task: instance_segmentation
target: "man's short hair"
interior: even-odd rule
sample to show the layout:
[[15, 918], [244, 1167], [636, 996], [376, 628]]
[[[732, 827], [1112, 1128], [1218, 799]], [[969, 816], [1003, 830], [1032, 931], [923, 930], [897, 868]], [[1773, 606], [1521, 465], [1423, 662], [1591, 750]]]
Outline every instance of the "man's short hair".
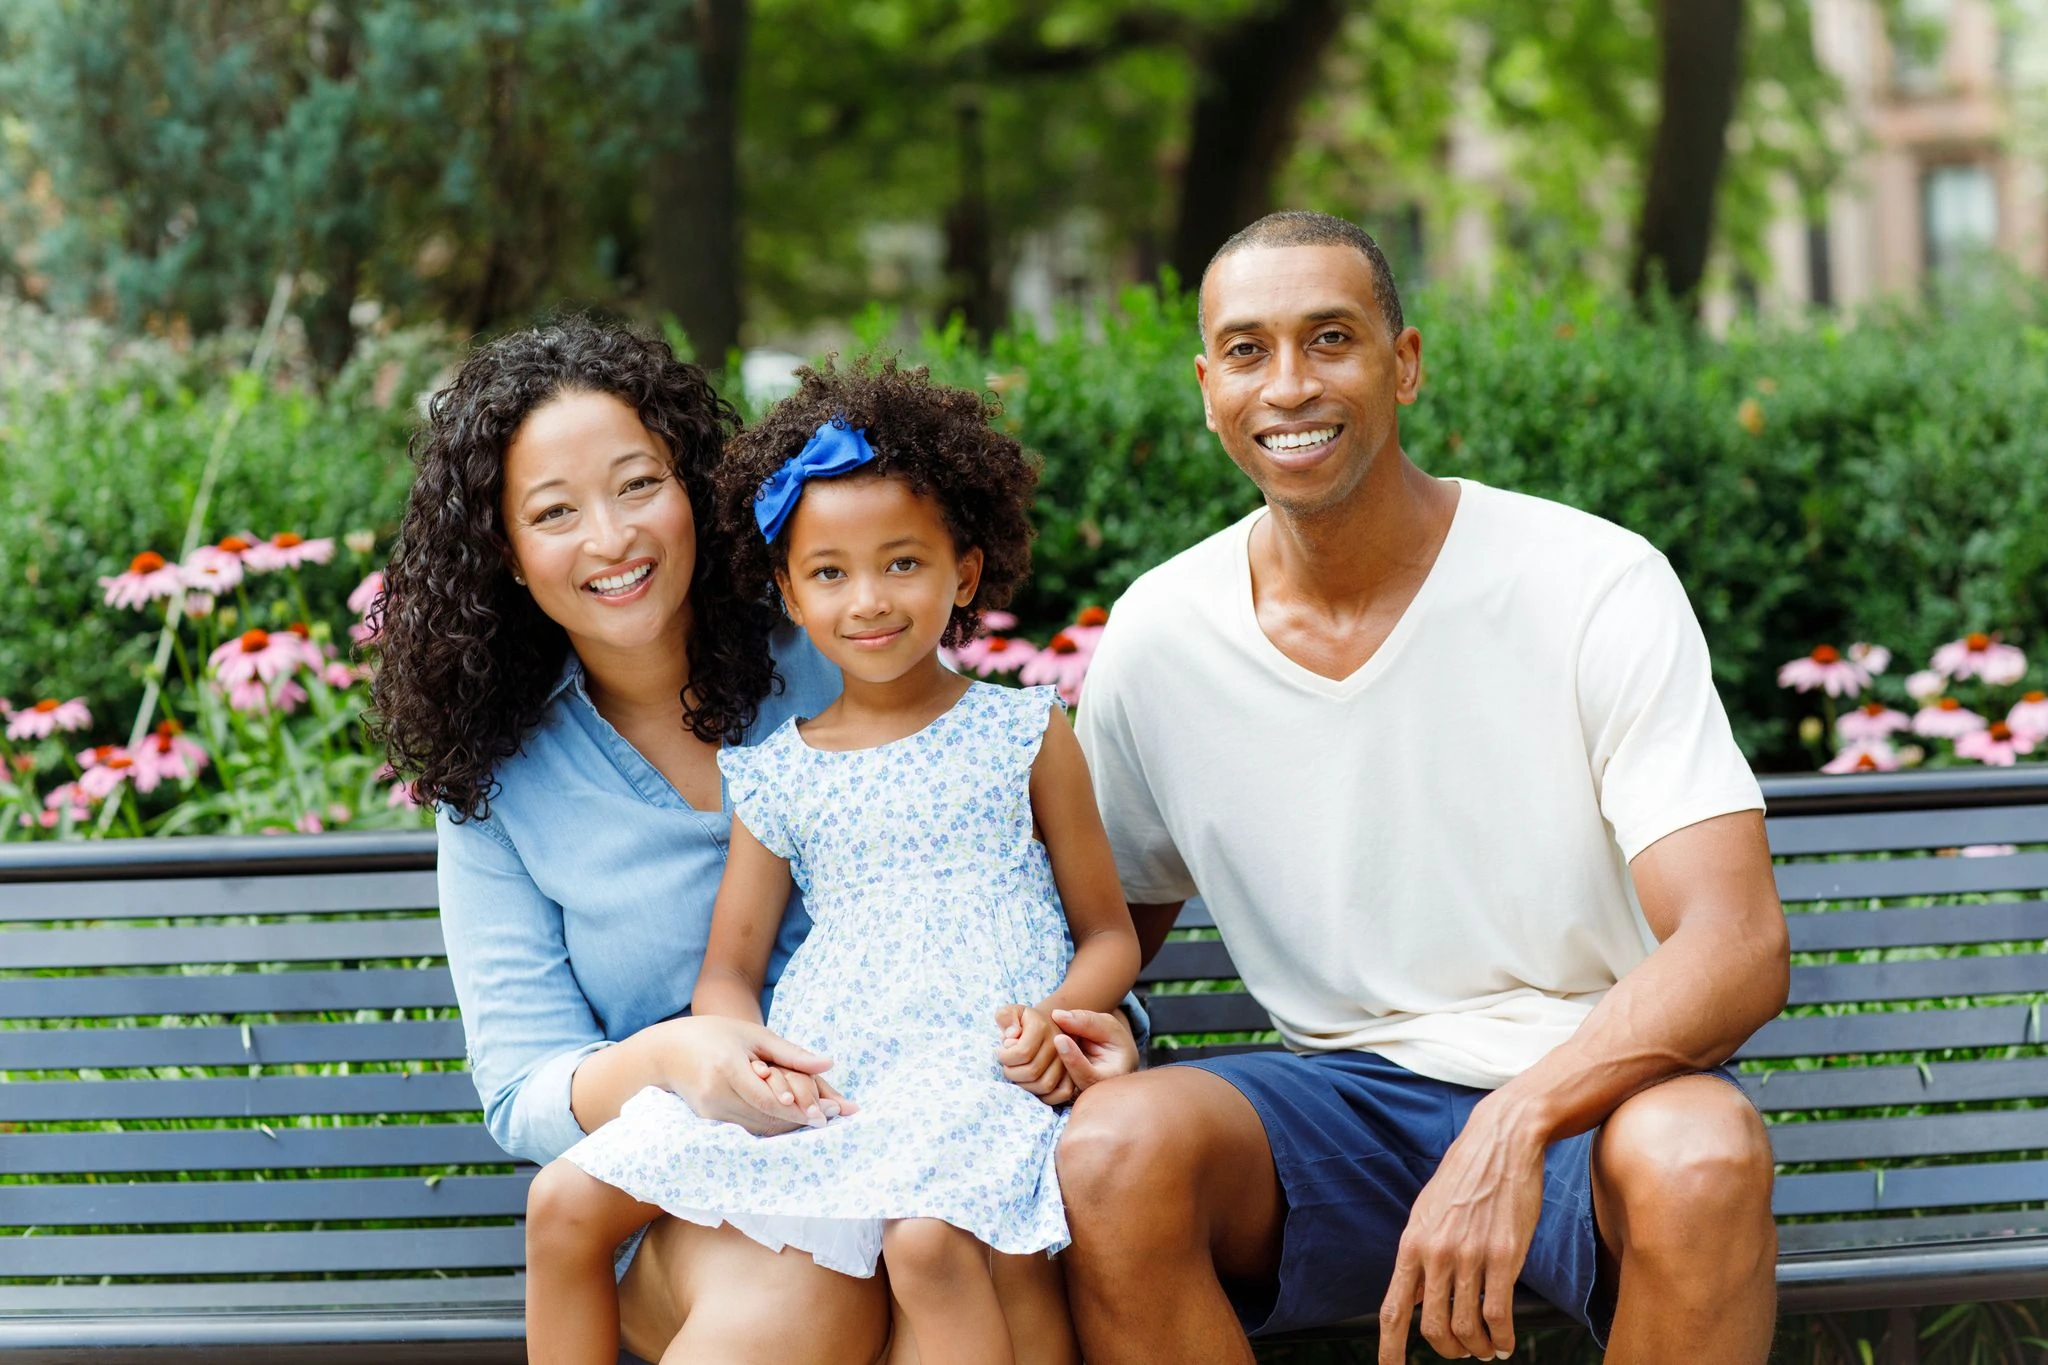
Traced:
[[[1266, 215], [1230, 237], [1212, 256], [1203, 273], [1203, 282], [1219, 260], [1244, 249], [1315, 245], [1343, 245], [1357, 249], [1371, 265], [1374, 278], [1374, 294], [1390, 336], [1398, 336], [1406, 324], [1394, 276], [1382, 250], [1370, 234], [1346, 219], [1315, 211], [1287, 210]], [[1198, 291], [1198, 328], [1206, 335], [1206, 324]]]

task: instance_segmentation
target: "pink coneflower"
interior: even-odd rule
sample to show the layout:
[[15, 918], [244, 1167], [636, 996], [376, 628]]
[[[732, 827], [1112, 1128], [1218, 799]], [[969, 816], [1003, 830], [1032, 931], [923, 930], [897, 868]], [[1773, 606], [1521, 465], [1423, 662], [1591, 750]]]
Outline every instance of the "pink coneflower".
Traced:
[[250, 572], [269, 572], [284, 569], [296, 569], [307, 563], [325, 563], [331, 560], [335, 551], [335, 543], [331, 538], [305, 539], [292, 531], [276, 533], [270, 540], [253, 544], [244, 552], [243, 561]]
[[1855, 642], [1850, 645], [1846, 652], [1848, 659], [1862, 669], [1866, 676], [1872, 677], [1883, 674], [1887, 669], [1892, 657], [1891, 651], [1886, 647], [1865, 642]]
[[954, 666], [963, 671], [970, 668], [982, 677], [1018, 671], [1028, 663], [1036, 651], [1026, 642], [999, 635], [987, 635], [971, 640], [953, 652]]
[[379, 570], [370, 573], [350, 594], [347, 600], [349, 609], [363, 619], [349, 627], [351, 639], [359, 644], [374, 643], [381, 632], [381, 600], [384, 590], [385, 575]]
[[324, 832], [324, 826], [319, 815], [308, 811], [296, 820], [293, 828], [302, 833], [317, 834]]
[[90, 815], [91, 798], [78, 782], [64, 783], [50, 791], [44, 798], [45, 816], [42, 822], [45, 827], [53, 827], [58, 821], [52, 817], [62, 818], [66, 813], [74, 820], [82, 820]]
[[991, 633], [998, 633], [1014, 630], [1018, 623], [1018, 619], [1008, 611], [991, 609], [983, 613], [982, 623], [984, 630]]
[[1955, 679], [1981, 678], [1984, 682], [1996, 686], [2011, 685], [2023, 677], [2027, 668], [2025, 654], [2016, 647], [2004, 644], [1984, 633], [1973, 633], [1961, 639], [1942, 646], [1934, 654], [1931, 665], [1935, 670]]
[[351, 665], [338, 661], [325, 663], [318, 673], [324, 683], [331, 688], [338, 690], [346, 690], [362, 679], [362, 675]]
[[242, 556], [248, 544], [237, 537], [229, 537], [218, 546], [199, 546], [180, 564], [180, 575], [187, 588], [217, 597], [231, 591], [242, 582], [244, 575]]
[[1908, 676], [1904, 685], [1910, 697], [1924, 704], [1931, 702], [1945, 691], [1948, 680], [1944, 674], [1930, 669], [1915, 672]]
[[261, 629], [252, 629], [214, 649], [208, 661], [220, 681], [231, 688], [253, 679], [269, 682], [290, 674], [306, 663], [306, 642], [290, 631], [273, 634]]
[[83, 751], [75, 756], [84, 770], [78, 782], [80, 789], [93, 801], [104, 800], [133, 775], [134, 760], [126, 749], [110, 744]]
[[1881, 740], [1896, 732], [1911, 729], [1912, 721], [1908, 716], [1877, 701], [1871, 701], [1843, 714], [1837, 721], [1837, 732], [1843, 740], [1849, 742], [1874, 739]]
[[1887, 741], [1881, 738], [1854, 741], [1844, 747], [1838, 754], [1822, 767], [1821, 772], [1833, 774], [1897, 770], [1901, 765], [1901, 758]]
[[195, 742], [184, 736], [182, 726], [175, 720], [165, 720], [132, 753], [133, 765], [132, 780], [138, 792], [149, 793], [165, 780], [186, 780], [196, 775], [209, 761], [205, 751]]
[[1859, 665], [1845, 660], [1833, 645], [1818, 645], [1808, 656], [1785, 663], [1778, 672], [1779, 686], [1793, 688], [1802, 693], [1819, 687], [1832, 697], [1857, 696], [1868, 683], [1868, 677]]
[[1953, 739], [1987, 728], [1984, 717], [1964, 707], [1955, 698], [1943, 696], [1937, 699], [1916, 713], [1912, 726], [1914, 733], [1922, 736]]
[[1045, 649], [1032, 656], [1019, 672], [1020, 681], [1027, 685], [1055, 684], [1060, 697], [1070, 707], [1077, 704], [1093, 652], [1092, 647], [1085, 649], [1065, 630], [1054, 635]]
[[1959, 757], [1969, 758], [1991, 766], [2012, 766], [2020, 755], [2031, 753], [2037, 744], [2033, 735], [2013, 731], [2005, 722], [1993, 722], [1987, 727], [1955, 738], [1954, 749]]
[[259, 678], [253, 676], [228, 686], [228, 700], [232, 709], [244, 712], [262, 712], [274, 708], [282, 714], [291, 714], [299, 704], [307, 700], [308, 695], [304, 688], [287, 676], [272, 685], [268, 685]]
[[2016, 733], [2024, 733], [2038, 740], [2048, 740], [2048, 692], [2036, 690], [2025, 693], [2020, 701], [2013, 706], [2006, 719], [2006, 724]]
[[67, 701], [44, 699], [25, 709], [13, 713], [6, 729], [7, 738], [15, 740], [46, 738], [55, 733], [80, 731], [91, 724], [91, 713], [81, 697]]
[[104, 600], [107, 606], [123, 608], [140, 608], [155, 600], [171, 596], [182, 588], [183, 582], [180, 570], [154, 551], [146, 551], [134, 557], [127, 571], [117, 575], [102, 577], [97, 581], [105, 592]]
[[400, 782], [394, 784], [389, 790], [386, 803], [388, 808], [418, 809], [421, 804], [411, 782]]

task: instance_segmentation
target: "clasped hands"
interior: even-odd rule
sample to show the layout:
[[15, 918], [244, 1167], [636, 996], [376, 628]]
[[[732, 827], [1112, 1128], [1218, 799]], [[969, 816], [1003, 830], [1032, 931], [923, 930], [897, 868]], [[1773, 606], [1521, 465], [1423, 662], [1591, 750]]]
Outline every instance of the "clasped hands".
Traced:
[[[780, 1038], [761, 1025], [701, 1017], [660, 1027], [688, 1026], [692, 1043], [670, 1086], [701, 1115], [735, 1123], [762, 1135], [822, 1126], [834, 1118], [858, 1112], [858, 1104], [823, 1078], [832, 1061]], [[1050, 1105], [1065, 1104], [1093, 1083], [1137, 1069], [1137, 1045], [1121, 1012], [1047, 1011], [1009, 1004], [997, 1011], [997, 1058], [1008, 1078]]]

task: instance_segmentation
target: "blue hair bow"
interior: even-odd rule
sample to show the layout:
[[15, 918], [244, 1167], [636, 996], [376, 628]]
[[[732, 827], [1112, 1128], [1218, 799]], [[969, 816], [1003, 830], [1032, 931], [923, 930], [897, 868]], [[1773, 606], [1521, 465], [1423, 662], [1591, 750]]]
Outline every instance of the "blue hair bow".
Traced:
[[757, 523], [766, 540], [773, 543], [793, 513], [805, 483], [812, 478], [827, 478], [845, 474], [874, 460], [877, 455], [866, 439], [864, 429], [850, 429], [842, 414], [820, 425], [802, 449], [762, 483], [756, 497], [755, 512]]

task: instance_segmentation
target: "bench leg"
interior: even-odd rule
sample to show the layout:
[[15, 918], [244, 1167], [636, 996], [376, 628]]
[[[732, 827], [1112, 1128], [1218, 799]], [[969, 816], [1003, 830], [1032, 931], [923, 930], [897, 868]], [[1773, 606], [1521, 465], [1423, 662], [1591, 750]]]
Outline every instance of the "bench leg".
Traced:
[[1893, 1307], [1888, 1312], [1885, 1332], [1879, 1354], [1880, 1365], [1916, 1365], [1919, 1359], [1917, 1317], [1911, 1307]]

